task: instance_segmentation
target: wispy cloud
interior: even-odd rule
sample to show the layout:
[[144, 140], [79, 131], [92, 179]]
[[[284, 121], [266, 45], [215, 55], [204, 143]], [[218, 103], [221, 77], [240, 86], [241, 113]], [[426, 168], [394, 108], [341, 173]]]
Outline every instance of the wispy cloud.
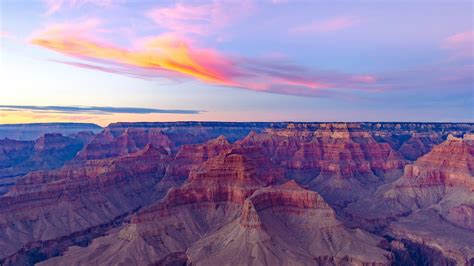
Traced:
[[44, 13], [45, 16], [49, 16], [57, 12], [66, 7], [67, 8], [79, 8], [85, 5], [93, 5], [101, 7], [109, 7], [113, 5], [118, 0], [62, 0], [43, 0], [44, 3], [46, 7], [46, 11]]
[[240, 1], [236, 2], [226, 1], [215, 1], [210, 3], [191, 4], [189, 3], [177, 3], [173, 6], [161, 7], [157, 7], [148, 12], [148, 17], [152, 19], [159, 27], [167, 31], [182, 34], [190, 34], [206, 35], [215, 33], [226, 26], [233, 21], [248, 15], [252, 8], [252, 2], [248, 1]]
[[0, 105], [0, 109], [11, 111], [20, 110], [25, 110], [34, 112], [55, 113], [80, 114], [198, 114], [203, 111], [193, 110], [167, 109], [144, 108], [128, 107], [118, 107], [84, 106], [44, 106], [22, 105]]
[[300, 25], [295, 27], [291, 29], [292, 32], [301, 33], [324, 32], [329, 32], [342, 30], [347, 28], [352, 27], [360, 23], [360, 19], [356, 17], [350, 16], [340, 16], [326, 20], [320, 21], [313, 21], [306, 24]]
[[[170, 77], [193, 78], [209, 84], [228, 86], [258, 91], [306, 96], [322, 96], [321, 90], [344, 89], [374, 90], [377, 78], [370, 74], [360, 75], [317, 70], [297, 66], [284, 60], [269, 60], [224, 54], [216, 50], [208, 48], [201, 48], [192, 41], [182, 36], [173, 34], [165, 34], [143, 38], [134, 42], [138, 45], [132, 48], [124, 48], [99, 39], [97, 32], [105, 31], [99, 27], [100, 22], [96, 20], [88, 20], [80, 24], [68, 23], [51, 25], [38, 33], [31, 39], [31, 43], [76, 58], [89, 61], [90, 63], [67, 62], [66, 64], [106, 72], [139, 77]], [[98, 64], [106, 64], [111, 67], [103, 67]]]
[[137, 72], [141, 69], [175, 72], [185, 76], [190, 76], [203, 81], [211, 83], [224, 84], [229, 84], [228, 78], [223, 70], [221, 65], [227, 63], [224, 58], [220, 58], [218, 54], [211, 50], [201, 49], [194, 49], [184, 40], [172, 35], [162, 35], [155, 37], [151, 37], [141, 41], [141, 46], [134, 49], [127, 49], [118, 47], [114, 45], [96, 40], [89, 31], [83, 31], [88, 27], [93, 26], [94, 20], [87, 25], [81, 24], [77, 27], [69, 24], [59, 24], [51, 26], [32, 39], [30, 43], [54, 50], [61, 53], [78, 58], [93, 60], [106, 60], [113, 63], [134, 67]]

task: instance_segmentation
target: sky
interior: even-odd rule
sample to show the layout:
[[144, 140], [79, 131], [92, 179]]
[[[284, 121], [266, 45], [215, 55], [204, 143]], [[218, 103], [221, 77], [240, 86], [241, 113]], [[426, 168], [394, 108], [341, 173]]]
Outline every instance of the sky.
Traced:
[[61, 122], [65, 121], [95, 123], [103, 126], [120, 121], [387, 121], [474, 122], [474, 1], [460, 0], [443, 1], [439, 0], [303, 1], [291, 0], [193, 1], [86, 0], [2, 0], [0, 7], [0, 123]]

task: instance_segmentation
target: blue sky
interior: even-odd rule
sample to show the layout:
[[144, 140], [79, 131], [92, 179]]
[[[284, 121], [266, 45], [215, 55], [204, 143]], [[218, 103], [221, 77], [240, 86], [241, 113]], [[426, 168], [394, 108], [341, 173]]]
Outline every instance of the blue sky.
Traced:
[[[258, 121], [474, 121], [474, 22], [472, 1], [330, 1], [178, 1], [76, 0], [16, 1], [1, 1], [0, 40], [1, 74], [0, 123], [71, 121], [94, 122], [103, 125], [118, 121], [164, 121], [189, 120]], [[126, 107], [181, 111], [177, 112], [136, 112]], [[108, 112], [90, 112], [89, 107], [116, 107]], [[44, 107], [84, 107], [65, 112], [60, 109]]]

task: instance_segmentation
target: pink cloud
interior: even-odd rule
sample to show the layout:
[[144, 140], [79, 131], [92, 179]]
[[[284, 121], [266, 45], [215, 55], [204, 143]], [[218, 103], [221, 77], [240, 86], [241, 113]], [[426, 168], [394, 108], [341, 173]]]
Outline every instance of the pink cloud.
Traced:
[[87, 60], [102, 61], [118, 65], [126, 66], [131, 70], [138, 72], [145, 70], [149, 71], [156, 70], [156, 74], [168, 71], [186, 77], [191, 77], [209, 83], [228, 85], [234, 84], [226, 71], [232, 64], [218, 53], [210, 49], [194, 48], [185, 40], [168, 34], [146, 38], [139, 42], [142, 46], [131, 49], [122, 48], [106, 42], [96, 37], [100, 22], [96, 20], [89, 20], [79, 24], [69, 23], [52, 25], [34, 35], [30, 43], [59, 52], [66, 55]]
[[328, 20], [322, 21], [315, 21], [308, 24], [298, 26], [291, 29], [292, 32], [304, 33], [315, 32], [326, 32], [337, 31], [351, 27], [356, 25], [360, 23], [360, 19], [353, 17], [344, 16], [340, 16]]
[[90, 19], [80, 23], [67, 23], [51, 25], [36, 33], [30, 40], [32, 44], [49, 49], [67, 56], [87, 61], [89, 63], [60, 61], [58, 62], [77, 67], [104, 72], [144, 78], [163, 77], [182, 79], [194, 79], [205, 83], [265, 92], [306, 96], [321, 96], [330, 94], [331, 90], [338, 89], [373, 90], [373, 86], [378, 80], [372, 75], [356, 75], [327, 71], [320, 71], [295, 65], [284, 59], [266, 58], [248, 58], [225, 54], [210, 48], [202, 48], [194, 41], [177, 34], [163, 34], [156, 36], [151, 36], [137, 40], [134, 47], [128, 48], [113, 44], [98, 37], [98, 33], [108, 31], [102, 28], [99, 20]]
[[455, 56], [462, 57], [474, 57], [474, 31], [467, 31], [458, 33], [448, 37], [443, 41], [443, 47], [452, 51]]

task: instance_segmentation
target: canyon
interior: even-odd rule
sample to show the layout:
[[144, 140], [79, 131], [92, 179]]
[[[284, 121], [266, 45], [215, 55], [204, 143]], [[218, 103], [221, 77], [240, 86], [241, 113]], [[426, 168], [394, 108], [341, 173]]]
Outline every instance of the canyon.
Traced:
[[240, 122], [144, 122], [111, 124], [100, 131], [48, 132], [33, 140], [10, 137], [0, 140], [0, 179], [1, 183], [0, 210], [0, 264], [5, 265], [160, 265], [416, 265], [421, 263], [440, 262], [450, 265], [474, 265], [474, 123], [344, 123]]

